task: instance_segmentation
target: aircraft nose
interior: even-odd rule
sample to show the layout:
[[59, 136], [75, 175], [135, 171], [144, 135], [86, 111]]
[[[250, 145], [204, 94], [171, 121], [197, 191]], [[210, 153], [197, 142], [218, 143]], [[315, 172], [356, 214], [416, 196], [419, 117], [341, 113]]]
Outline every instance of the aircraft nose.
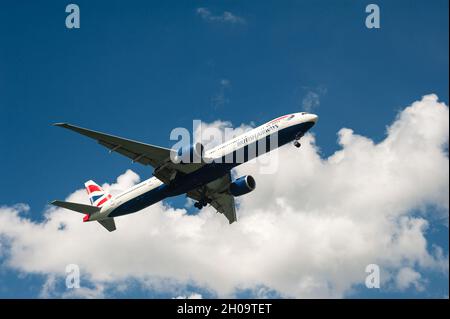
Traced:
[[315, 123], [318, 121], [318, 116], [314, 114], [309, 114], [309, 117], [308, 121]]

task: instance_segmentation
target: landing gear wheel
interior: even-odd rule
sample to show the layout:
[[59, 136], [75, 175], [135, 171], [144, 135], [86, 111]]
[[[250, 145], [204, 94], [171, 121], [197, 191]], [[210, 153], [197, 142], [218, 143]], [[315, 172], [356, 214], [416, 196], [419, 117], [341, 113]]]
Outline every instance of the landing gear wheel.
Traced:
[[202, 200], [201, 201], [194, 203], [194, 207], [199, 208], [197, 209], [201, 209], [206, 206], [207, 206], [208, 203], [206, 201]]
[[294, 144], [295, 147], [299, 148], [301, 145], [299, 141], [295, 141]]

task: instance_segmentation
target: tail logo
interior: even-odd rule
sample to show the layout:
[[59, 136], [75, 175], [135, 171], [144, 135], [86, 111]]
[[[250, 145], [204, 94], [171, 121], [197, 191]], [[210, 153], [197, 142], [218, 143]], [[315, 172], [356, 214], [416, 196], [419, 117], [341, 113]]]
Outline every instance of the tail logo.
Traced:
[[85, 183], [85, 187], [89, 197], [91, 204], [95, 206], [100, 207], [108, 201], [112, 196], [106, 192], [97, 184], [94, 181], [90, 180]]

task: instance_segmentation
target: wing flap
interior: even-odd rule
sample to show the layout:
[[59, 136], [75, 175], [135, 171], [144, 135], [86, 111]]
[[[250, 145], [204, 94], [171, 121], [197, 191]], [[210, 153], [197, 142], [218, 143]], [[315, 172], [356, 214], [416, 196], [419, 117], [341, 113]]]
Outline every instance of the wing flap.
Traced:
[[228, 194], [220, 194], [214, 198], [211, 203], [211, 207], [212, 206], [219, 212], [225, 215], [225, 216], [228, 220], [230, 224], [236, 221], [237, 221], [235, 205], [234, 197], [232, 195]]

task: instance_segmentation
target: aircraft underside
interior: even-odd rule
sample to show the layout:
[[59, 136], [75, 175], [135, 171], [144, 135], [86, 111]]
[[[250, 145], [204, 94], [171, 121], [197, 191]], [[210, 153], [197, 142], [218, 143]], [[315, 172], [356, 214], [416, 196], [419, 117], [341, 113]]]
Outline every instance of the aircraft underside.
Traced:
[[[318, 116], [304, 112], [285, 115], [275, 119], [212, 149], [205, 153], [201, 143], [186, 146], [176, 150], [157, 146], [127, 139], [91, 130], [64, 123], [58, 123], [54, 125], [66, 128], [93, 139], [113, 152], [121, 154], [129, 158], [134, 162], [154, 167], [153, 177], [132, 187], [116, 197], [111, 196], [92, 180], [84, 183], [92, 205], [60, 201], [52, 201], [54, 205], [85, 214], [83, 222], [97, 221], [109, 231], [115, 231], [114, 217], [125, 215], [139, 211], [166, 198], [184, 194], [195, 201], [195, 207], [200, 209], [209, 204], [228, 219], [229, 223], [237, 221], [235, 202], [235, 197], [244, 195], [254, 190], [256, 186], [254, 178], [249, 175], [242, 176], [233, 180], [231, 174], [233, 168], [292, 141], [296, 147], [300, 147], [299, 139], [315, 124]], [[199, 160], [194, 162], [195, 154]]]
[[[178, 176], [168, 185], [164, 184], [130, 201], [123, 204], [112, 211], [109, 215], [111, 217], [116, 217], [136, 212], [154, 204], [166, 198], [181, 195], [207, 184], [227, 174], [235, 167], [256, 157], [248, 150], [254, 147], [255, 152], [258, 156], [271, 151], [269, 138], [267, 136], [265, 143], [261, 143], [261, 139], [242, 148], [233, 152], [233, 163], [224, 163], [230, 160], [231, 156], [225, 156], [209, 164], [190, 174]], [[274, 149], [290, 142], [302, 136], [312, 125], [309, 123], [303, 123], [279, 131], [278, 138], [278, 142]], [[206, 195], [198, 203], [196, 207], [200, 208], [207, 205], [211, 201]], [[243, 155], [243, 161], [237, 161], [237, 155], [241, 151]], [[257, 147], [262, 144], [266, 146], [265, 151]]]

